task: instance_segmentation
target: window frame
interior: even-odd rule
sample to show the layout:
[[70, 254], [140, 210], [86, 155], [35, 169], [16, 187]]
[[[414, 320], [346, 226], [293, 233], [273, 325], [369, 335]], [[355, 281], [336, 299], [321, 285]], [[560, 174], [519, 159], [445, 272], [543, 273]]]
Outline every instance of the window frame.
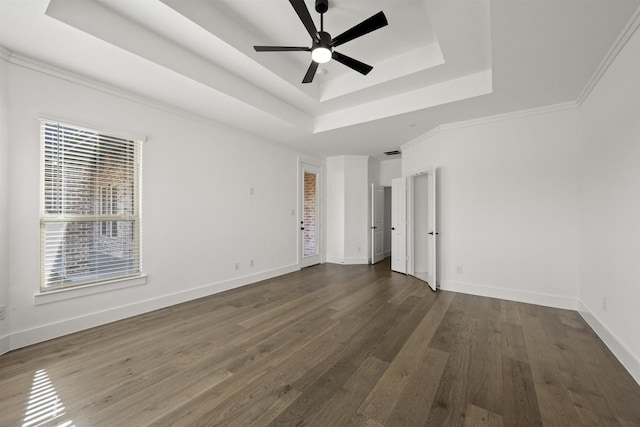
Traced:
[[[121, 132], [108, 130], [101, 126], [89, 126], [48, 116], [38, 115], [40, 146], [40, 260], [41, 269], [40, 274], [39, 292], [36, 296], [36, 300], [46, 295], [52, 296], [53, 300], [66, 299], [61, 296], [54, 296], [73, 290], [77, 293], [87, 293], [86, 289], [95, 289], [91, 293], [100, 292], [99, 288], [103, 287], [106, 291], [115, 286], [119, 288], [127, 285], [116, 285], [120, 282], [130, 282], [135, 286], [146, 282], [146, 276], [143, 272], [142, 255], [142, 211], [141, 207], [142, 185], [142, 156], [144, 137], [125, 135]], [[109, 138], [124, 140], [133, 143], [133, 152], [132, 213], [128, 215], [113, 212], [114, 207], [118, 210], [117, 204], [118, 186], [112, 184], [100, 187], [94, 196], [94, 204], [97, 200], [100, 209], [92, 215], [47, 214], [46, 197], [47, 193], [46, 174], [47, 160], [45, 130], [47, 124], [70, 128], [77, 132], [84, 131], [98, 135], [100, 139]], [[98, 230], [93, 237], [107, 237], [115, 241], [119, 236], [118, 221], [132, 221], [132, 229], [134, 258], [137, 262], [137, 272], [112, 275], [99, 274], [93, 279], [81, 280], [74, 283], [63, 283], [52, 286], [47, 286], [46, 252], [46, 240], [45, 231], [47, 224], [71, 222], [91, 222]], [[107, 210], [111, 212], [103, 216], [102, 205], [102, 187], [109, 187]], [[107, 225], [108, 236], [102, 235], [103, 223]], [[58, 185], [63, 185], [60, 177]]]

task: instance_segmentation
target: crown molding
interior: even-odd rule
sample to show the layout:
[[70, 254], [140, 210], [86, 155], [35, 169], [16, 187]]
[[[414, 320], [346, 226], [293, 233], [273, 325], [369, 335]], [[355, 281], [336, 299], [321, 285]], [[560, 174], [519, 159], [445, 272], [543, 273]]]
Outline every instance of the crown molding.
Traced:
[[609, 50], [576, 100], [577, 104], [580, 105], [587, 99], [603, 76], [630, 39], [640, 27], [640, 6], [639, 6], [618, 36]]
[[464, 121], [449, 123], [437, 126], [428, 132], [402, 145], [400, 149], [404, 150], [430, 138], [445, 130], [455, 129], [524, 117], [580, 107], [592, 92], [602, 77], [630, 39], [640, 27], [640, 6], [639, 6], [618, 36], [609, 50], [576, 100], [567, 102], [502, 114]]
[[451, 130], [475, 126], [533, 116], [572, 109], [579, 107], [578, 103], [574, 101], [570, 101], [561, 103], [521, 110], [473, 119], [439, 125], [426, 133], [400, 146], [403, 151], [438, 134], [443, 131]]
[[1, 45], [0, 46], [0, 59], [2, 59], [9, 62], [13, 54], [13, 52], [5, 47]]
[[[5, 49], [9, 54], [7, 61], [18, 66], [48, 75], [95, 90], [151, 108], [181, 117], [217, 127], [242, 137], [249, 138], [256, 141], [268, 144], [293, 153], [311, 154], [305, 151], [244, 130], [202, 115], [182, 109], [167, 103], [162, 102], [146, 96], [136, 94], [109, 84], [83, 76], [24, 55], [19, 54]], [[3, 52], [0, 51], [0, 58]]]

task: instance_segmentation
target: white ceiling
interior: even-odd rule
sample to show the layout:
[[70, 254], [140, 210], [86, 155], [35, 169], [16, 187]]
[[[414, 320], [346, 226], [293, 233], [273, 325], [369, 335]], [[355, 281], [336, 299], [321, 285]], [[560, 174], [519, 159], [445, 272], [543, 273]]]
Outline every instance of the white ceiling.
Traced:
[[[640, 4], [638, 0], [330, 0], [324, 27], [333, 37], [383, 9], [390, 25], [340, 46], [336, 50], [375, 67], [366, 77], [334, 61], [324, 65], [312, 84], [300, 84], [310, 62], [309, 52], [254, 52], [253, 45], [279, 45], [310, 46], [310, 38], [288, 0], [0, 0], [0, 43], [20, 59], [31, 58], [243, 130], [315, 155], [364, 154], [378, 156], [442, 124], [576, 100]], [[319, 28], [313, 0], [305, 1]]]

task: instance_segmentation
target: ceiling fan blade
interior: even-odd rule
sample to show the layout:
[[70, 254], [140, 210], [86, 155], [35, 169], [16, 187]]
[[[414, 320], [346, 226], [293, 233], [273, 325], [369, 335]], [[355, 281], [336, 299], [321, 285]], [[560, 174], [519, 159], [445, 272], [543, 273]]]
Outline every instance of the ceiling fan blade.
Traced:
[[260, 52], [284, 51], [310, 51], [311, 49], [307, 47], [300, 47], [280, 46], [254, 46], [255, 51]]
[[374, 68], [371, 66], [366, 64], [347, 56], [334, 51], [332, 54], [332, 58], [337, 61], [343, 64], [364, 75], [366, 75]]
[[336, 47], [347, 42], [388, 25], [388, 22], [383, 12], [381, 11], [344, 32], [331, 40], [331, 46]]
[[318, 40], [318, 32], [313, 20], [305, 4], [304, 0], [289, 0], [294, 9], [313, 40]]
[[313, 61], [312, 61], [306, 73], [302, 82], [303, 83], [310, 83], [312, 82], [317, 70], [319, 64], [317, 62]]

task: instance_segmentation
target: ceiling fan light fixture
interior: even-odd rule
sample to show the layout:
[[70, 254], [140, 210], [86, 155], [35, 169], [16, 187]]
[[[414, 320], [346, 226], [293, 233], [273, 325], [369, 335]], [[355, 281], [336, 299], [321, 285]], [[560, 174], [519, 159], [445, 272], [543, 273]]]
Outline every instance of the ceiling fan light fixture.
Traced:
[[326, 47], [317, 47], [312, 50], [312, 51], [311, 55], [314, 62], [321, 63], [325, 63], [329, 62], [332, 56], [332, 53], [330, 49]]

